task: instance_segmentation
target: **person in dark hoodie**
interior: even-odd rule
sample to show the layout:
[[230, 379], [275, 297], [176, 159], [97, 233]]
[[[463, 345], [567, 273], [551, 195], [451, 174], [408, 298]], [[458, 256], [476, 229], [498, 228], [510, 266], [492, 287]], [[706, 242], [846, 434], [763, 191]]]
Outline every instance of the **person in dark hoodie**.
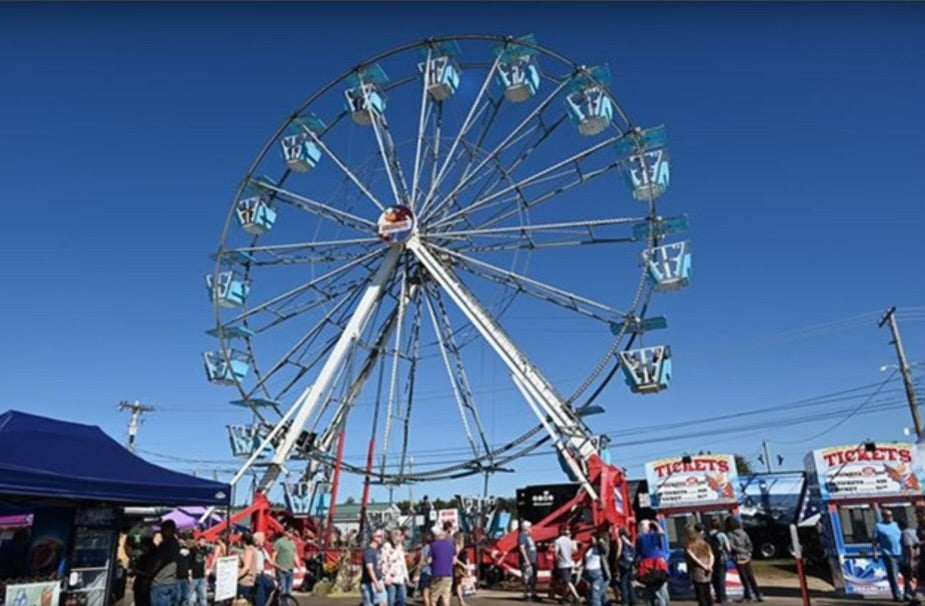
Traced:
[[747, 534], [742, 528], [739, 520], [731, 516], [726, 519], [726, 532], [737, 571], [744, 589], [744, 600], [763, 602], [764, 600], [756, 581], [751, 562], [753, 550], [753, 545]]

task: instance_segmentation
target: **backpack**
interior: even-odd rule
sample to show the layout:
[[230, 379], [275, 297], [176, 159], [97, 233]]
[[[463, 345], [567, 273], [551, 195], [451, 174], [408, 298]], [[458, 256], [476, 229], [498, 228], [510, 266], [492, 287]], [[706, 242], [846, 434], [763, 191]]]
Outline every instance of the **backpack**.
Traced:
[[721, 531], [716, 531], [709, 534], [707, 538], [715, 559], [718, 562], [724, 562], [728, 559], [727, 544], [720, 540]]
[[636, 560], [636, 551], [634, 546], [630, 542], [620, 539], [622, 543], [622, 550], [618, 562], [621, 569], [628, 570], [632, 569]]

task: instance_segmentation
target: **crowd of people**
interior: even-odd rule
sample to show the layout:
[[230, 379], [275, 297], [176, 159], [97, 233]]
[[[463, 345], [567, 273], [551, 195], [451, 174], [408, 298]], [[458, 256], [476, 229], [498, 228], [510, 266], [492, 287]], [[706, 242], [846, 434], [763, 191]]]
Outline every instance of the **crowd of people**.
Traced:
[[375, 530], [368, 545], [363, 551], [361, 585], [361, 593], [364, 606], [406, 606], [408, 598], [408, 587], [415, 587], [419, 589], [424, 606], [450, 606], [451, 596], [456, 596], [460, 606], [467, 606], [464, 595], [464, 580], [469, 574], [468, 552], [465, 548], [466, 538], [463, 532], [453, 532], [452, 522], [446, 522], [438, 530], [424, 532], [422, 548], [416, 560], [413, 580], [408, 567], [404, 545], [408, 539], [406, 531], [398, 529], [387, 532], [381, 529]]
[[[586, 596], [589, 606], [605, 606], [608, 602], [608, 588], [612, 590], [616, 602], [629, 606], [636, 606], [636, 585], [641, 585], [646, 606], [668, 606], [670, 602], [668, 587], [668, 556], [661, 526], [651, 519], [640, 522], [637, 539], [633, 541], [626, 529], [601, 528], [594, 536], [592, 544], [587, 547], [580, 563], [575, 560], [579, 547], [572, 538], [570, 528], [564, 524], [551, 547], [555, 563], [552, 579], [552, 592], [563, 602], [579, 602], [578, 580], [583, 579], [587, 588]], [[710, 606], [727, 603], [726, 578], [729, 562], [733, 563], [742, 583], [745, 601], [764, 601], [751, 565], [752, 543], [736, 518], [730, 516], [724, 520], [714, 518], [708, 531], [700, 522], [688, 526], [685, 548], [687, 568], [699, 606]], [[530, 522], [523, 522], [518, 542], [525, 601], [539, 600], [536, 590], [538, 566], [538, 553]]]
[[250, 600], [256, 606], [265, 606], [272, 591], [277, 588], [284, 594], [292, 594], [295, 567], [299, 556], [294, 534], [288, 531], [279, 536], [273, 544], [272, 551], [268, 550], [264, 533], [245, 534], [228, 547], [221, 541], [209, 542], [203, 537], [194, 540], [192, 533], [178, 534], [174, 521], [168, 520], [160, 524], [159, 532], [128, 541], [124, 549], [128, 575], [133, 577], [132, 592], [135, 606], [207, 606], [209, 578], [214, 578], [216, 561], [226, 555], [236, 555], [238, 559], [238, 596]]

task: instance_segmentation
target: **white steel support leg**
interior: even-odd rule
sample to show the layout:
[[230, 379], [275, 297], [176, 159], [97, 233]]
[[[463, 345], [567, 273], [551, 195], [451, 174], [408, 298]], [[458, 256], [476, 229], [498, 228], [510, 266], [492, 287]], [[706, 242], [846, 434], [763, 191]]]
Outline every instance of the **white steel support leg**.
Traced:
[[[443, 288], [484, 338], [493, 348], [515, 377], [515, 382], [531, 396], [538, 407], [535, 411], [567, 461], [571, 460], [576, 451], [583, 461], [587, 461], [591, 456], [599, 454], [595, 443], [585, 426], [567, 406], [562, 398], [522, 351], [518, 348], [495, 320], [481, 305], [471, 292], [433, 253], [418, 237], [414, 235], [406, 246], [419, 260], [437, 284]], [[591, 487], [584, 470], [578, 469], [576, 474], [590, 494], [596, 494]]]
[[386, 291], [386, 287], [395, 272], [401, 253], [401, 247], [393, 246], [387, 253], [381, 265], [358, 303], [357, 308], [321, 369], [315, 383], [305, 390], [297, 403], [298, 413], [276, 450], [272, 461], [259, 485], [259, 491], [266, 492], [272, 486], [292, 451], [303, 429], [319, 402], [323, 400], [340, 368], [346, 359], [351, 349], [363, 333]]

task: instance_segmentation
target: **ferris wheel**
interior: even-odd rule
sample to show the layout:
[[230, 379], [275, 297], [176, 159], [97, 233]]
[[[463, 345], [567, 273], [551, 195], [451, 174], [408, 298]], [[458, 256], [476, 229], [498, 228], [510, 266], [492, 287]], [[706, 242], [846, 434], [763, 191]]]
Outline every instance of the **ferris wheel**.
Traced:
[[[550, 442], [569, 476], [586, 483], [590, 458], [605, 457], [606, 445], [588, 426], [584, 417], [599, 411], [603, 390], [619, 372], [631, 392], [648, 395], [669, 387], [672, 351], [647, 334], [666, 325], [665, 318], [647, 315], [653, 293], [680, 290], [691, 280], [690, 242], [669, 239], [687, 230], [685, 214], [660, 215], [656, 203], [670, 185], [666, 129], [637, 127], [612, 92], [608, 65], [584, 66], [540, 45], [533, 37], [471, 36], [431, 38], [387, 51], [346, 71], [309, 97], [270, 138], [244, 178], [229, 213], [207, 287], [215, 311], [215, 349], [203, 355], [208, 381], [235, 389], [232, 403], [252, 411], [252, 423], [227, 426], [233, 452], [246, 460], [241, 470], [261, 469], [260, 491], [267, 492], [281, 477], [290, 507], [304, 510], [335, 467], [389, 485], [493, 473]], [[342, 456], [347, 433], [353, 444], [369, 445], [365, 461]]]

